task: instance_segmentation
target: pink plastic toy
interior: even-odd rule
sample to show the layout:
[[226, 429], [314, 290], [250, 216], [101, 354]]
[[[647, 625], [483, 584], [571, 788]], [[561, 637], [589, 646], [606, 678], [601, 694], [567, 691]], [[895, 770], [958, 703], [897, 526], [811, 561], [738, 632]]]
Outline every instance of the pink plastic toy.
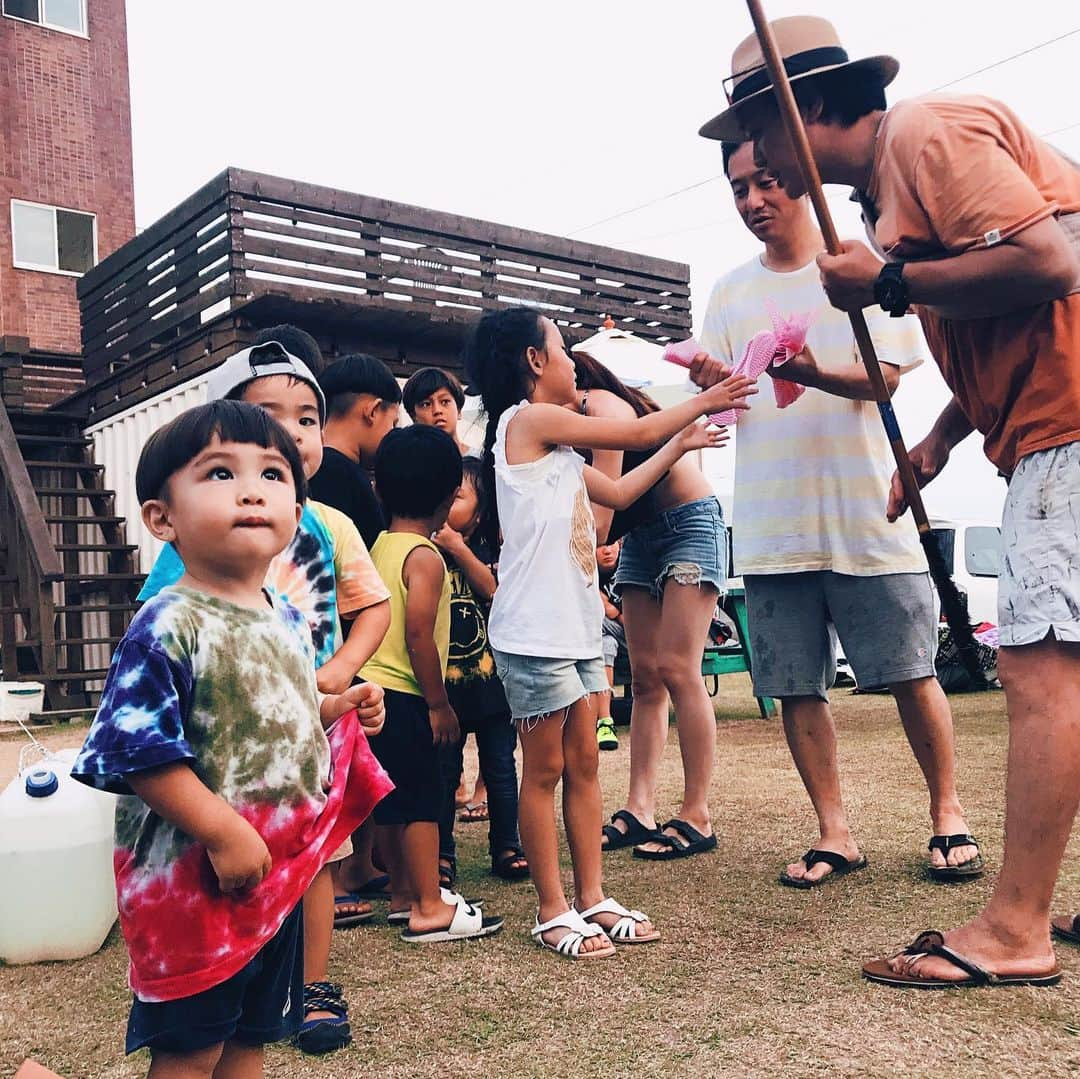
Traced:
[[[810, 312], [783, 317], [771, 302], [766, 302], [773, 326], [772, 331], [759, 331], [748, 343], [734, 372], [756, 380], [771, 367], [780, 367], [803, 350], [812, 316]], [[681, 342], [668, 345], [663, 354], [663, 360], [689, 369], [694, 356], [705, 350], [694, 337]], [[788, 380], [773, 377], [774, 394], [778, 408], [786, 408], [806, 392], [803, 386]], [[708, 417], [711, 422], [721, 427], [737, 423], [738, 410], [731, 409]]]

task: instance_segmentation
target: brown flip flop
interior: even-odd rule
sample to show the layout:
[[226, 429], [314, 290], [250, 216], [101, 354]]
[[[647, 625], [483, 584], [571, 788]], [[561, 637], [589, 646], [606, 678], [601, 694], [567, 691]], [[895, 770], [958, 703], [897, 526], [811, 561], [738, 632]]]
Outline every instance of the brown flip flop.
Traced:
[[990, 986], [1053, 986], [1061, 980], [1062, 974], [1057, 965], [1049, 974], [1027, 975], [996, 975], [984, 969], [966, 957], [945, 945], [943, 934], [937, 931], [922, 932], [906, 949], [896, 954], [915, 957], [929, 955], [945, 959], [969, 976], [955, 981], [894, 972], [884, 958], [863, 965], [862, 976], [872, 982], [897, 988], [928, 989], [948, 989]]
[[1052, 933], [1055, 937], [1073, 944], [1080, 944], [1080, 915], [1064, 915], [1052, 919], [1051, 924]]

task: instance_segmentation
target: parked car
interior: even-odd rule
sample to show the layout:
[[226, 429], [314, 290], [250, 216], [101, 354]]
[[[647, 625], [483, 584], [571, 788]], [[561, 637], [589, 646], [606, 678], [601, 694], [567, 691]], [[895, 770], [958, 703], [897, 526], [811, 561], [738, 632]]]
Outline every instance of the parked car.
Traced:
[[999, 525], [980, 521], [964, 520], [931, 519], [931, 527], [944, 556], [946, 565], [958, 587], [966, 594], [970, 619], [974, 625], [984, 622], [997, 625], [998, 578], [1002, 567], [1002, 543]]

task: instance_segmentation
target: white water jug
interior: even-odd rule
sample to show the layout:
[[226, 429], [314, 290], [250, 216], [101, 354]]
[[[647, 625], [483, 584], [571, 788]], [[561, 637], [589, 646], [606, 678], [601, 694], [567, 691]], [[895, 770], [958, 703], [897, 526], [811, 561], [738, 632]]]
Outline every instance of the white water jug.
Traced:
[[118, 915], [113, 870], [115, 796], [93, 790], [69, 776], [77, 750], [49, 754], [20, 769], [18, 776], [0, 793], [0, 960], [13, 964], [73, 959], [91, 955], [100, 948]]

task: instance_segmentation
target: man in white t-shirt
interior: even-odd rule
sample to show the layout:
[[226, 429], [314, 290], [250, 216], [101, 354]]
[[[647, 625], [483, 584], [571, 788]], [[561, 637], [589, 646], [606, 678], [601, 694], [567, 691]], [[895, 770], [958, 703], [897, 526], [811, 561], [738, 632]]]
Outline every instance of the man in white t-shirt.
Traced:
[[[822, 289], [815, 259], [824, 247], [805, 198], [790, 199], [768, 171], [756, 167], [751, 144], [724, 144], [724, 162], [740, 216], [765, 247], [764, 253], [718, 280], [711, 295], [700, 339], [711, 358], [697, 357], [691, 372], [699, 385], [709, 385], [741, 357], [746, 344], [757, 331], [770, 328], [769, 301], [784, 315], [812, 311], [806, 351], [776, 371], [777, 376], [802, 384], [807, 392], [783, 411], [766, 386], [738, 422], [733, 519], [734, 564], [745, 583], [756, 695], [780, 697], [786, 738], [819, 820], [820, 836], [808, 852], [781, 874], [780, 882], [804, 889], [866, 865], [848, 825], [841, 794], [834, 724], [826, 693], [835, 678], [837, 636], [861, 686], [888, 686], [896, 701], [904, 729], [929, 787], [932, 829], [929, 870], [936, 879], [955, 880], [980, 875], [984, 865], [956, 794], [952, 713], [934, 672], [937, 620], [933, 591], [917, 532], [907, 523], [888, 524], [884, 512], [894, 465], [846, 314], [831, 307]], [[902, 372], [920, 363], [925, 346], [913, 320], [866, 311], [870, 330], [890, 390], [894, 392]]]

